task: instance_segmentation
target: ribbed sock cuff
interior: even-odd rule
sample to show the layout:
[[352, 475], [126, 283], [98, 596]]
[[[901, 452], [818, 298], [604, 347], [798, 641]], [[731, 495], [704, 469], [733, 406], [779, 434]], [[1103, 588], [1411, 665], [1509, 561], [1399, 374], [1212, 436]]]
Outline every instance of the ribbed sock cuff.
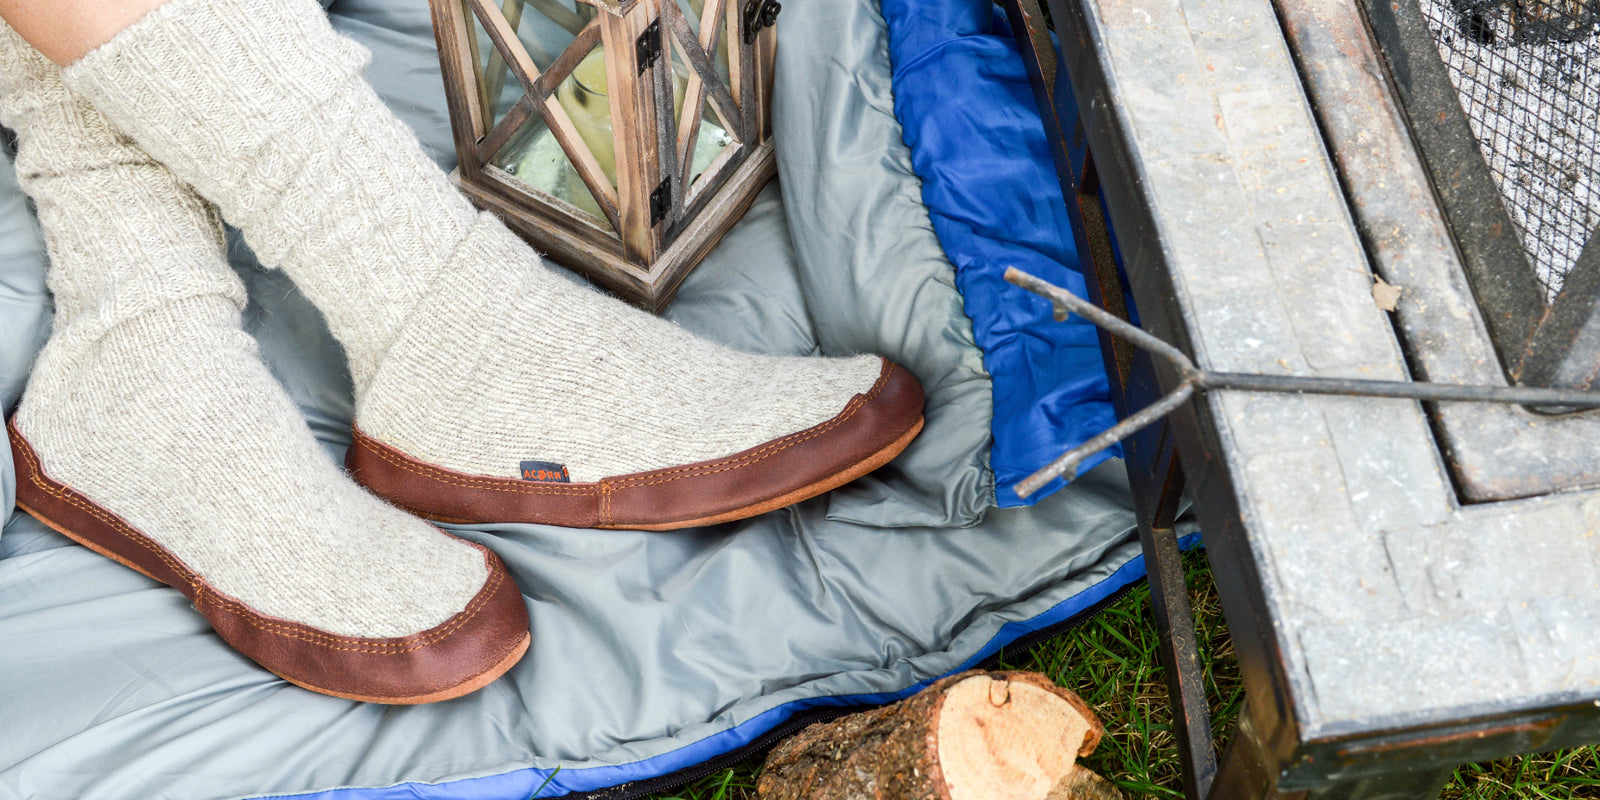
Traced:
[[284, 269], [320, 311], [347, 352], [359, 392], [476, 217], [476, 213], [361, 76], [370, 58], [365, 49], [334, 32], [314, 0], [170, 0], [63, 71], [69, 85], [84, 94], [119, 127], [219, 208], [224, 218], [238, 227], [263, 264]]
[[[189, 163], [217, 152], [252, 153], [265, 143], [318, 123], [317, 109], [348, 92], [351, 81], [359, 80], [371, 59], [365, 48], [335, 33], [315, 0], [170, 0], [63, 70], [65, 82], [122, 125], [158, 113], [166, 124], [188, 125], [184, 140], [162, 140], [152, 153], [167, 163]], [[207, 197], [219, 198], [228, 195], [226, 176], [186, 175]], [[133, 125], [130, 132], [148, 146], [154, 144]], [[217, 113], [243, 104], [250, 106], [235, 113]]]
[[242, 283], [225, 265], [220, 222], [211, 208], [117, 129], [85, 99], [67, 88], [58, 68], [9, 27], [0, 22], [0, 119], [18, 134], [16, 164], [20, 187], [32, 198], [45, 233], [52, 262], [48, 282], [55, 299], [57, 330], [72, 328], [74, 338], [91, 341], [110, 328], [172, 299], [215, 295], [231, 301], [235, 314], [246, 304]]

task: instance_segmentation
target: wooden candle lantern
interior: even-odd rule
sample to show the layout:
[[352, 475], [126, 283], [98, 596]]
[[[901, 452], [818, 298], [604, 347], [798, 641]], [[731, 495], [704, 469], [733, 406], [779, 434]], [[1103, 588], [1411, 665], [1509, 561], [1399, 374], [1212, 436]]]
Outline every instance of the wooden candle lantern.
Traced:
[[659, 313], [687, 273], [718, 242], [775, 172], [769, 110], [775, 41], [772, 25], [780, 7], [776, 0], [430, 0], [459, 164], [453, 176], [478, 206], [494, 211], [537, 248], [631, 302]]

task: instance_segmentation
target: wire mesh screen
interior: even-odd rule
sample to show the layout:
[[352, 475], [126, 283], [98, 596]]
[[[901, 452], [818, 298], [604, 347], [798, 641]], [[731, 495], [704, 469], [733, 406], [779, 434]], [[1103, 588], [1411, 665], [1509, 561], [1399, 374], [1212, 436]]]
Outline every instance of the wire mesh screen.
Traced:
[[1583, 248], [1600, 226], [1600, 0], [1420, 0], [1419, 5], [1472, 130], [1549, 302], [1556, 296]]

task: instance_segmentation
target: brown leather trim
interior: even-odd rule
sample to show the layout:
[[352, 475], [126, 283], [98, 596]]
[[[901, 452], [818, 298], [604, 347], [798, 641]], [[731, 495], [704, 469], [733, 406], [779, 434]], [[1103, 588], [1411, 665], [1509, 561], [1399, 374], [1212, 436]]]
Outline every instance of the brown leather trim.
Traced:
[[522, 522], [572, 527], [664, 530], [724, 522], [774, 510], [836, 488], [889, 462], [904, 449], [922, 428], [923, 390], [917, 380], [905, 369], [886, 360], [879, 378], [870, 391], [855, 396], [840, 414], [823, 423], [724, 458], [581, 483], [543, 483], [462, 473], [422, 462], [355, 429], [346, 464], [357, 481], [383, 497], [420, 515], [447, 522]]
[[18, 470], [17, 505], [51, 527], [95, 551], [173, 587], [189, 598], [222, 638], [242, 654], [289, 681], [317, 692], [363, 701], [397, 704], [432, 702], [466, 694], [489, 683], [510, 668], [526, 650], [531, 640], [527, 612], [522, 596], [500, 559], [483, 546], [467, 542], [482, 553], [489, 573], [485, 585], [463, 610], [436, 627], [406, 637], [368, 638], [341, 636], [302, 624], [261, 614], [233, 597], [219, 593], [170, 551], [110, 511], [44, 474], [35, 451], [11, 421], [8, 426], [11, 449]]

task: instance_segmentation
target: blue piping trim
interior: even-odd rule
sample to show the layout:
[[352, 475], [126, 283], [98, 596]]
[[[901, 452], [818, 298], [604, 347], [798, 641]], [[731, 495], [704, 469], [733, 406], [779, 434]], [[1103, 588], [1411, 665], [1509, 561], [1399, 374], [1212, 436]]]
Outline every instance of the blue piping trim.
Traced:
[[[819, 697], [791, 702], [766, 711], [737, 726], [665, 754], [626, 764], [569, 770], [527, 768], [497, 775], [432, 784], [414, 782], [379, 788], [347, 788], [292, 795], [273, 795], [301, 800], [529, 800], [542, 785], [541, 798], [559, 797], [574, 793], [599, 790], [666, 775], [706, 762], [749, 744], [797, 714], [809, 709], [883, 705], [911, 695], [942, 677], [971, 669], [1026, 635], [1068, 621], [1145, 576], [1144, 558], [1139, 554], [1099, 582], [1030, 619], [1004, 624], [990, 641], [956, 669], [896, 692]], [[1201, 543], [1199, 532], [1180, 538], [1180, 548], [1187, 550]]]

